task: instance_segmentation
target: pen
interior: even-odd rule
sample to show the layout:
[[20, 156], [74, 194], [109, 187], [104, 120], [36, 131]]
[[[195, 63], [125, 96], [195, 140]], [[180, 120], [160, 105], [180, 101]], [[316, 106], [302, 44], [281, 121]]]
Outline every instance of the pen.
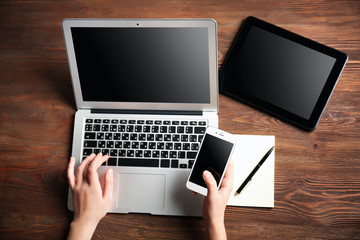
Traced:
[[251, 172], [249, 175], [237, 190], [234, 195], [235, 196], [239, 194], [251, 180], [255, 174], [262, 165], [272, 152], [274, 148], [274, 145], [273, 147], [269, 149], [269, 150], [263, 157]]

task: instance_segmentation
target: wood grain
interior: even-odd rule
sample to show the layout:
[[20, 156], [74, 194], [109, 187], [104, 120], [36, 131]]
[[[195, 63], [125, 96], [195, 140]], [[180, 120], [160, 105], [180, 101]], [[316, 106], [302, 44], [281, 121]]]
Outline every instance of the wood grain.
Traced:
[[[220, 67], [243, 19], [252, 15], [345, 52], [349, 55], [349, 60], [317, 129], [312, 132], [306, 132], [226, 96], [220, 95], [219, 109], [220, 128], [238, 134], [276, 135], [275, 190], [275, 209], [227, 207], [225, 221], [229, 239], [359, 239], [360, 233], [360, 18], [360, 2], [351, 0], [333, 1], [328, 0], [270, 1], [265, 0], [245, 1], [228, 0], [222, 1], [203, 0], [199, 1], [117, 1], [113, 0], [103, 1], [10, 1], [0, 1], [0, 200], [0, 239], [65, 239], [73, 214], [66, 209], [67, 187], [65, 173], [71, 147], [74, 114], [76, 110], [61, 25], [63, 18], [212, 18], [218, 22], [218, 50]], [[205, 239], [205, 230], [201, 218], [154, 216], [139, 214], [122, 215], [109, 213], [100, 223], [92, 239]]]

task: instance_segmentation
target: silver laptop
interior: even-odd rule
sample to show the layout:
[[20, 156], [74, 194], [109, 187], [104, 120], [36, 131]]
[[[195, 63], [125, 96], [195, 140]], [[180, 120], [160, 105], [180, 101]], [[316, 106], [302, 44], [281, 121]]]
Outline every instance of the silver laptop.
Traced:
[[[88, 154], [102, 152], [110, 156], [109, 160], [98, 169], [102, 186], [105, 171], [109, 168], [114, 169], [114, 198], [109, 212], [120, 213], [144, 213], [160, 215], [200, 216], [203, 198], [192, 194], [185, 186], [186, 181], [194, 160], [205, 130], [209, 126], [218, 127], [218, 74], [217, 51], [217, 34], [216, 21], [209, 19], [184, 20], [150, 19], [67, 19], [62, 22], [76, 103], [78, 110], [75, 115], [72, 154], [76, 159], [76, 168]], [[70, 190], [69, 192], [68, 207], [73, 210]]]

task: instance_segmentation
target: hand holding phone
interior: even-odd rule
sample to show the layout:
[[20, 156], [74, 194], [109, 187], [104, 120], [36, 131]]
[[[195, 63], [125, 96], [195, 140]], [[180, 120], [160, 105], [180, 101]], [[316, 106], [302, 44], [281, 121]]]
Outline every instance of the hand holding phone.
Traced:
[[224, 131], [212, 127], [208, 127], [206, 131], [198, 153], [193, 167], [186, 184], [187, 188], [193, 191], [201, 194], [207, 197], [207, 188], [202, 176], [203, 172], [206, 170], [212, 173], [217, 183], [217, 187], [219, 188], [235, 145], [236, 140], [233, 135]]

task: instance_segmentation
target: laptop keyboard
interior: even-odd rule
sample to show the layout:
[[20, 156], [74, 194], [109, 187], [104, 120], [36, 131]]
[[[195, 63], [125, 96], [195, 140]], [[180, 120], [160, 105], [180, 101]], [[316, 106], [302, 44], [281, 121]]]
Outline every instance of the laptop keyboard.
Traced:
[[176, 168], [187, 169], [192, 168], [195, 158], [207, 126], [207, 121], [203, 120], [180, 121], [176, 120], [152, 120], [106, 119], [90, 118], [85, 120], [85, 128], [83, 148], [83, 159], [92, 153], [101, 153], [109, 155], [109, 160], [102, 165], [113, 166], [145, 167], [166, 168]]

